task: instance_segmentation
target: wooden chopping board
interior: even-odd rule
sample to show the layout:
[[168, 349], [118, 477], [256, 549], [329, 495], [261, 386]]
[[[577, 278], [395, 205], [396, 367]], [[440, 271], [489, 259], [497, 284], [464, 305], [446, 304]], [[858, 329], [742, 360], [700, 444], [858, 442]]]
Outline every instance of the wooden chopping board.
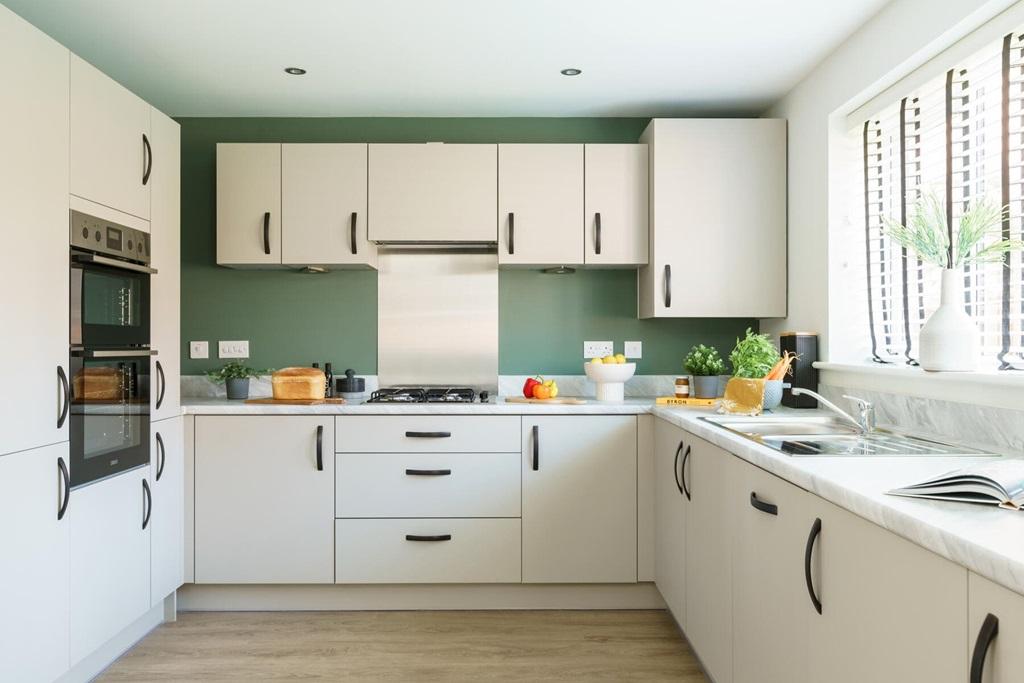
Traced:
[[527, 398], [520, 396], [511, 396], [504, 399], [505, 403], [519, 403], [542, 404], [556, 404], [579, 405], [586, 404], [587, 400], [570, 397], [558, 397], [546, 399]]
[[268, 398], [246, 399], [245, 404], [274, 405], [301, 405], [306, 406], [326, 404], [345, 404], [347, 400], [340, 398], [310, 399], [280, 399]]

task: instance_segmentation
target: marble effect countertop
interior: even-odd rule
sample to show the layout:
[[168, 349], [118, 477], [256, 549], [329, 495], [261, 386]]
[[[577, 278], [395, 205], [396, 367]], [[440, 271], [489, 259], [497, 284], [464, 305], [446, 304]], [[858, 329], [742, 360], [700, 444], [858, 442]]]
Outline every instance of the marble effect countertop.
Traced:
[[[990, 506], [911, 499], [885, 495], [885, 491], [976, 462], [979, 458], [957, 457], [794, 457], [782, 454], [702, 420], [711, 411], [654, 405], [654, 398], [628, 398], [622, 403], [602, 403], [592, 400], [582, 405], [547, 405], [508, 403], [499, 397], [486, 404], [357, 404], [302, 406], [255, 405], [221, 399], [183, 399], [183, 413], [195, 415], [380, 414], [495, 414], [518, 415], [549, 414], [651, 414], [686, 430], [787, 481], [1024, 596], [1024, 512], [1014, 512]], [[818, 411], [796, 411], [805, 416]], [[791, 412], [781, 408], [776, 414]]]

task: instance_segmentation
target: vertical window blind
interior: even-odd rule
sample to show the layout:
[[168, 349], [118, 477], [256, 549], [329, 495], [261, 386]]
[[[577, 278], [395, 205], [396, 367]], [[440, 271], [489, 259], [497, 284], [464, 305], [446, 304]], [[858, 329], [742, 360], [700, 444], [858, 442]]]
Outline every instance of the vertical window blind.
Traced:
[[[942, 196], [951, 233], [971, 204], [984, 198], [1010, 208], [1001, 227], [1004, 238], [1024, 239], [1024, 34], [1013, 33], [895, 102], [864, 123], [857, 132], [862, 152], [862, 215], [865, 289], [871, 359], [876, 362], [916, 365], [919, 332], [928, 315], [939, 305], [941, 269], [920, 260], [886, 236], [883, 227], [887, 218], [907, 224], [925, 192]], [[986, 365], [1003, 369], [1024, 369], [1024, 262], [1020, 253], [1011, 253], [1000, 262], [969, 265], [963, 269], [963, 306], [976, 322]]]

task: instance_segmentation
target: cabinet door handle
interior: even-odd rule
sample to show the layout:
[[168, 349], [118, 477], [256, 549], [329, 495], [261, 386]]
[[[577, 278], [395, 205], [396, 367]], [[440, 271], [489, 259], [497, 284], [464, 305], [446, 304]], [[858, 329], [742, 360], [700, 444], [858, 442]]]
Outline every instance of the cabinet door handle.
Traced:
[[433, 432], [425, 431], [406, 431], [405, 436], [409, 438], [451, 438], [451, 432], [445, 431], [437, 431]]
[[411, 476], [444, 476], [451, 475], [452, 471], [449, 469], [436, 469], [432, 470], [418, 469], [406, 469], [404, 474]]
[[271, 213], [268, 211], [264, 213], [263, 220], [263, 232], [264, 254], [269, 255], [271, 254], [270, 241], [269, 242], [270, 232], [270, 223]]
[[70, 403], [70, 388], [67, 376], [62, 366], [57, 365], [57, 373], [60, 384], [60, 388], [62, 395], [62, 406], [59, 412], [57, 420], [57, 428], [59, 429], [63, 427], [69, 413]]
[[680, 441], [674, 456], [673, 471], [674, 479], [678, 490], [680, 494], [683, 494], [683, 487], [679, 475], [680, 471], [679, 466], [679, 460], [684, 445], [683, 441]]
[[71, 494], [69, 472], [63, 458], [58, 457], [57, 461], [59, 472], [63, 482], [63, 499], [61, 499], [60, 493], [58, 497], [60, 502], [57, 517], [58, 522], [63, 519], [67, 510]]
[[155, 478], [157, 482], [161, 479], [164, 468], [166, 458], [165, 447], [161, 434], [156, 431], [155, 436], [157, 443], [158, 469]]
[[514, 252], [514, 213], [510, 211], [508, 226], [509, 224], [508, 235], [508, 253], [513, 256]]
[[601, 253], [601, 215], [599, 212], [595, 214], [595, 254], [600, 255]]
[[685, 451], [680, 468], [680, 478], [684, 495], [688, 501], [692, 499], [690, 490], [687, 484], [685, 473], [686, 465], [691, 453], [691, 448], [688, 444]]
[[323, 425], [318, 425], [316, 433], [316, 449], [317, 471], [323, 471], [323, 433], [324, 429]]
[[357, 223], [357, 212], [352, 212], [350, 216], [350, 241], [351, 253], [355, 256], [357, 253], [357, 243], [356, 239]]
[[664, 267], [664, 285], [665, 289], [664, 296], [664, 304], [667, 309], [671, 307], [672, 294], [671, 281], [671, 265], [667, 263]]
[[814, 546], [822, 528], [822, 522], [820, 518], [816, 518], [811, 529], [806, 543], [804, 560], [805, 580], [808, 593], [811, 601], [818, 614], [822, 614], [822, 604], [815, 591], [811, 568], [811, 563]]
[[158, 359], [155, 364], [157, 372], [157, 377], [159, 388], [156, 404], [156, 409], [160, 409], [164, 399], [166, 387], [166, 380], [163, 368], [161, 363]]
[[404, 540], [418, 542], [430, 542], [449, 541], [453, 538], [451, 534], [429, 535], [422, 535], [406, 534]]
[[972, 656], [970, 674], [970, 683], [982, 683], [985, 661], [992, 642], [998, 636], [999, 626], [999, 619], [989, 612], [985, 618], [978, 634]]
[[539, 470], [539, 425], [532, 425], [532, 468], [535, 472]]
[[144, 496], [144, 515], [142, 525], [142, 529], [145, 530], [149, 523], [152, 510], [152, 494], [148, 483], [146, 479], [142, 479], [142, 484]]
[[778, 516], [778, 506], [774, 504], [768, 503], [759, 499], [756, 493], [752, 491], [750, 495], [750, 502], [751, 506], [760, 511], [771, 515]]
[[147, 185], [153, 166], [153, 155], [151, 146], [147, 136], [144, 132], [142, 136], [144, 151], [144, 171], [142, 179], [142, 185]]

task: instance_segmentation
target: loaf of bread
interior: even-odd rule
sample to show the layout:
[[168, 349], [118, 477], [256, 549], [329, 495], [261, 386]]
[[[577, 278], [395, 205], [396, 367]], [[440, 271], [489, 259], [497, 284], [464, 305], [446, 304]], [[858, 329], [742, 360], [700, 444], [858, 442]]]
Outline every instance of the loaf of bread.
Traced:
[[113, 367], [83, 367], [72, 379], [73, 396], [79, 401], [84, 400], [95, 401], [120, 399], [122, 391], [121, 382], [123, 373]]
[[277, 399], [298, 400], [320, 400], [325, 398], [326, 382], [326, 377], [323, 371], [315, 368], [299, 367], [291, 367], [278, 370], [272, 374], [272, 383], [273, 397]]

